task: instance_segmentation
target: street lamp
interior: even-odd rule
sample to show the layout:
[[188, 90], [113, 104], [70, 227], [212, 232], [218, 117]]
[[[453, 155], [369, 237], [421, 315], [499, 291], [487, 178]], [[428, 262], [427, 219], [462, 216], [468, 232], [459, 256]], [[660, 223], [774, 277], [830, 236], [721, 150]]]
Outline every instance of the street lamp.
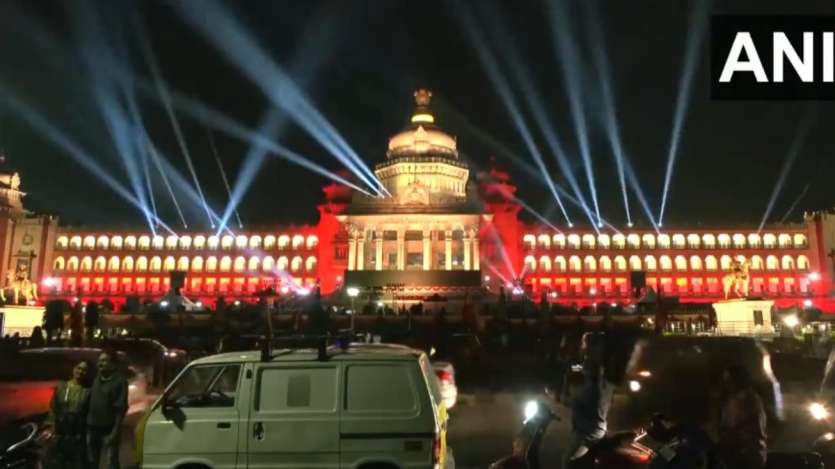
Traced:
[[355, 320], [354, 318], [355, 314], [355, 298], [359, 295], [360, 291], [358, 287], [349, 287], [345, 290], [351, 300], [351, 307], [350, 328], [352, 332], [354, 330]]

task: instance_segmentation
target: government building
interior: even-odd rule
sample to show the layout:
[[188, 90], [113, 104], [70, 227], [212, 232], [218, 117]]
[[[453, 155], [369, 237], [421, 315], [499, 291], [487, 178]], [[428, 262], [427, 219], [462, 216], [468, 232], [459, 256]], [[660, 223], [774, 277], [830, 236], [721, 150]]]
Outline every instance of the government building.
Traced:
[[118, 309], [129, 297], [156, 301], [170, 291], [170, 271], [186, 272], [183, 295], [211, 306], [217, 299], [254, 301], [259, 292], [272, 289], [280, 295], [303, 294], [318, 285], [324, 295], [341, 295], [347, 286], [379, 291], [382, 299], [405, 305], [433, 298], [452, 302], [486, 297], [495, 299], [501, 288], [516, 296], [582, 306], [603, 302], [626, 303], [634, 300], [633, 281], [644, 280], [647, 288], [683, 303], [712, 302], [725, 298], [724, 283], [735, 272], [745, 272], [748, 296], [773, 299], [778, 306], [814, 307], [833, 313], [833, 259], [835, 255], [835, 212], [805, 213], [803, 223], [767, 227], [761, 230], [734, 226], [710, 228], [678, 227], [661, 230], [567, 229], [562, 231], [520, 219], [521, 206], [515, 197], [516, 188], [507, 173], [497, 170], [475, 175], [460, 157], [456, 139], [440, 127], [431, 107], [431, 92], [419, 89], [415, 94], [415, 110], [406, 127], [389, 139], [387, 151], [373, 170], [388, 195], [375, 198], [338, 184], [325, 185], [316, 225], [282, 226], [218, 236], [213, 233], [183, 232], [176, 235], [154, 235], [141, 229], [133, 231], [93, 230], [62, 226], [57, 218], [29, 213], [24, 207], [18, 174], [0, 174], [0, 269], [6, 300], [17, 292], [20, 301], [39, 302], [55, 298], [103, 301], [107, 297]]

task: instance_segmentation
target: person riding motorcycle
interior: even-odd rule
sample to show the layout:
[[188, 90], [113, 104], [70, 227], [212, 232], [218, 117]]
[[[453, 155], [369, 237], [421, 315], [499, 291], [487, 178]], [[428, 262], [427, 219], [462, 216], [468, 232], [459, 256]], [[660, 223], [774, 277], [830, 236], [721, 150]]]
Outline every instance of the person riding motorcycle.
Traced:
[[605, 353], [605, 337], [603, 333], [585, 333], [582, 339], [581, 353], [584, 355], [583, 368], [584, 381], [581, 389], [571, 402], [570, 406], [572, 410], [572, 433], [563, 455], [563, 468], [568, 467], [575, 461], [587, 454], [591, 447], [605, 437], [607, 428], [607, 417], [615, 387], [606, 376], [604, 363]]

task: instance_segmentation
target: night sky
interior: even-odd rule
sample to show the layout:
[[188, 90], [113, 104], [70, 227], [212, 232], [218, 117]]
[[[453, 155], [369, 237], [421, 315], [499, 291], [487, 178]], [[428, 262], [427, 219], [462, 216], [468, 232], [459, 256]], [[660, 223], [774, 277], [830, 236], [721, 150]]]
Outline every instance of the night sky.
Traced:
[[[325, 1], [287, 1], [222, 2], [277, 65], [292, 77], [320, 111], [370, 167], [384, 159], [387, 139], [406, 124], [413, 106], [412, 93], [418, 86], [431, 88], [437, 123], [458, 138], [459, 149], [474, 171], [497, 165], [510, 172], [520, 187], [520, 196], [559, 225], [565, 224], [547, 187], [513, 160], [534, 163], [475, 51], [485, 46], [502, 59], [501, 45], [511, 47], [532, 79], [523, 86], [536, 90], [562, 143], [567, 147], [580, 188], [588, 192], [561, 67], [566, 59], [557, 53], [553, 37], [555, 29], [547, 2]], [[112, 77], [108, 70], [121, 70], [118, 93], [134, 98], [149, 136], [167, 159], [190, 183], [191, 177], [142, 52], [138, 25], [144, 27], [168, 88], [224, 113], [246, 127], [256, 129], [271, 103], [254, 83], [186, 21], [179, 3], [203, 4], [203, 0], [123, 2], [112, 1], [0, 1], [0, 145], [7, 158], [5, 167], [20, 171], [30, 210], [60, 215], [66, 224], [141, 228], [147, 224], [141, 212], [121, 198], [29, 122], [3, 96], [24, 103], [58, 129], [130, 192], [131, 181], [96, 103], [101, 77]], [[832, 102], [714, 102], [709, 95], [709, 33], [699, 46], [665, 221], [667, 225], [758, 225], [798, 132], [797, 154], [769, 221], [780, 221], [794, 201], [801, 197], [789, 220], [799, 221], [804, 210], [832, 208], [835, 143], [832, 124], [835, 113]], [[699, 2], [663, 0], [597, 3], [593, 10], [578, 0], [563, 2], [579, 61], [568, 66], [579, 77], [601, 214], [620, 227], [626, 222], [616, 169], [601, 117], [606, 112], [592, 52], [604, 40], [623, 143], [654, 214], [658, 214], [675, 107], [688, 39], [694, 37]], [[324, 177], [269, 156], [238, 207], [247, 227], [316, 222]], [[222, 212], [228, 198], [208, 140], [209, 125], [176, 111], [202, 187], [213, 210]], [[835, 14], [831, 0], [797, 2], [754, 0], [710, 3], [706, 14]], [[343, 165], [301, 127], [290, 124], [274, 140], [335, 172]], [[250, 144], [212, 128], [221, 159], [233, 185]], [[503, 60], [504, 71], [556, 182], [569, 189], [522, 99], [524, 87], [513, 80]], [[173, 205], [155, 170], [150, 172], [159, 216], [175, 229], [182, 228]], [[174, 187], [192, 230], [208, 227], [204, 210]], [[463, 14], [484, 29], [488, 44], [475, 44], [464, 31]], [[646, 226], [646, 217], [630, 190], [631, 213], [636, 222]], [[598, 22], [602, 35], [589, 34], [588, 21]], [[573, 220], [586, 221], [580, 209], [569, 207]], [[116, 63], [108, 62], [99, 50], [113, 50]]]

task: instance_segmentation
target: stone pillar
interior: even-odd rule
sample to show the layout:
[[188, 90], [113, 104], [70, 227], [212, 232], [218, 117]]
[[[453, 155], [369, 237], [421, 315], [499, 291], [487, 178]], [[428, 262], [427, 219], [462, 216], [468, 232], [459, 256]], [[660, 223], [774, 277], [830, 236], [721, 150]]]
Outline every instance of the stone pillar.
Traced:
[[431, 230], [425, 229], [423, 232], [423, 270], [427, 271], [431, 270], [432, 251], [431, 250]]
[[398, 230], [397, 235], [397, 270], [405, 270], [406, 261], [405, 256], [405, 231], [401, 230]]
[[375, 231], [375, 267], [377, 271], [381, 271], [383, 268], [383, 231]]
[[452, 230], [445, 230], [445, 270], [450, 271], [452, 270]]
[[356, 257], [357, 243], [356, 232], [352, 229], [349, 235], [348, 267], [348, 270], [351, 271], [356, 270]]
[[472, 270], [479, 271], [480, 269], [480, 253], [479, 240], [477, 235], [473, 237], [472, 244], [473, 248], [472, 249], [472, 253], [473, 257], [472, 262]]
[[463, 246], [464, 252], [464, 270], [468, 271], [471, 270], [471, 252], [472, 244], [470, 236], [470, 232], [468, 230], [464, 232]]
[[356, 270], [360, 271], [364, 270], [364, 255], [365, 257], [364, 249], [366, 237], [364, 232], [362, 232], [359, 237], [357, 243], [357, 253]]

